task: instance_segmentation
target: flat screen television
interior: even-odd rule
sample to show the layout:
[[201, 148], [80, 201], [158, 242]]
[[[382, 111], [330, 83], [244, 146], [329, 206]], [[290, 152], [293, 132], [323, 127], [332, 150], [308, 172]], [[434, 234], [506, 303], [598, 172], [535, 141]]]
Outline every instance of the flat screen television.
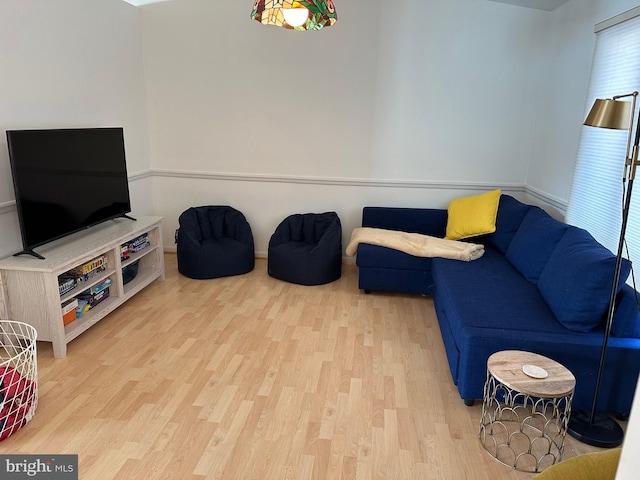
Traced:
[[32, 130], [10, 130], [6, 132], [16, 202], [24, 251], [15, 255], [26, 253], [42, 258], [32, 250], [44, 244], [108, 220], [123, 216], [131, 211], [125, 153], [123, 127], [110, 128], [87, 128]]

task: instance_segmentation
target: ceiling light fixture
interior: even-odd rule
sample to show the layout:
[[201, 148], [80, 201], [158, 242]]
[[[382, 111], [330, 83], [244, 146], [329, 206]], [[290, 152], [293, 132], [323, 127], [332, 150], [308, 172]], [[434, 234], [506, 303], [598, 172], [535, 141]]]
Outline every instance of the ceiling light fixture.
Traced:
[[291, 26], [295, 28], [303, 25], [307, 21], [309, 14], [309, 10], [305, 8], [286, 8], [282, 10], [285, 21]]
[[273, 25], [281, 27], [300, 31], [309, 30], [318, 30], [332, 25], [337, 21], [337, 17], [333, 0], [255, 0], [251, 14], [251, 18], [265, 25]]

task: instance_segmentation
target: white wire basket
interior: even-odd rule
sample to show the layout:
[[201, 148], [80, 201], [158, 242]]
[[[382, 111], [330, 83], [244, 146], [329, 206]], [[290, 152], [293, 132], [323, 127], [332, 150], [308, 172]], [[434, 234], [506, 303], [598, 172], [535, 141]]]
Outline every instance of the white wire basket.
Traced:
[[21, 428], [33, 418], [38, 403], [37, 370], [36, 330], [31, 326], [21, 322], [1, 320], [0, 325], [0, 441], [4, 440]]

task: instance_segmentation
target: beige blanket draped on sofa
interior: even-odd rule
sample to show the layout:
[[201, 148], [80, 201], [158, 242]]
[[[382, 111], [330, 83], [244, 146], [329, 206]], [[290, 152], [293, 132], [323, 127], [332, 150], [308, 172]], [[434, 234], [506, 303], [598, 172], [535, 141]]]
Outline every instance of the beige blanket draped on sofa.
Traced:
[[350, 241], [346, 249], [346, 255], [351, 256], [356, 255], [357, 247], [361, 242], [395, 249], [415, 256], [428, 257], [439, 257], [464, 261], [470, 261], [480, 258], [484, 253], [484, 245], [453, 240], [449, 240], [421, 234], [367, 227], [358, 227], [353, 230]]

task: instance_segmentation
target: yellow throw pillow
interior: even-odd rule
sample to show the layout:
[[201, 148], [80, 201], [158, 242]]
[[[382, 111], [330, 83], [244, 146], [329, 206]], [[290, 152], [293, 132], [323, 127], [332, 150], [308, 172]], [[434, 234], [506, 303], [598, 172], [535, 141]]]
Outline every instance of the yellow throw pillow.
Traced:
[[495, 224], [500, 196], [502, 190], [498, 189], [492, 191], [477, 195], [459, 198], [451, 201], [448, 206], [448, 219], [445, 239], [458, 240], [495, 232], [496, 228]]

